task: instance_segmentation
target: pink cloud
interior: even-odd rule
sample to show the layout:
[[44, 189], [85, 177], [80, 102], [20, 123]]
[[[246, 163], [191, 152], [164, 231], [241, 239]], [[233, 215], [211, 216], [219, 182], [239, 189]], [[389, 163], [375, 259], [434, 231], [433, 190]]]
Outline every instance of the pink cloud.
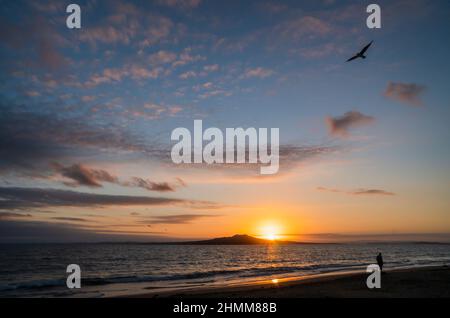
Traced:
[[180, 76], [179, 74], [179, 78], [184, 80], [187, 79], [192, 78], [197, 76], [197, 73], [193, 71], [189, 71], [184, 73], [183, 72]]
[[244, 75], [244, 77], [249, 78], [253, 77], [262, 78], [270, 77], [274, 72], [272, 70], [261, 67], [256, 67], [258, 68], [248, 69], [247, 69]]
[[413, 83], [401, 83], [389, 82], [384, 94], [385, 97], [404, 103], [408, 104], [411, 106], [422, 106], [423, 104], [421, 98], [421, 96], [427, 87]]
[[167, 51], [162, 50], [150, 55], [148, 59], [151, 65], [157, 65], [171, 63], [176, 60], [177, 56], [175, 53]]
[[340, 193], [359, 196], [360, 195], [370, 195], [389, 196], [393, 196], [396, 194], [395, 193], [387, 191], [380, 189], [369, 189], [363, 188], [354, 190], [350, 190], [350, 191], [331, 188], [322, 187], [318, 187], [317, 190], [327, 192]]
[[357, 111], [350, 111], [341, 116], [335, 117], [327, 117], [325, 120], [329, 128], [330, 134], [340, 137], [347, 137], [349, 134], [349, 130], [353, 128], [367, 125], [373, 123], [375, 120], [375, 118], [370, 116], [365, 115]]

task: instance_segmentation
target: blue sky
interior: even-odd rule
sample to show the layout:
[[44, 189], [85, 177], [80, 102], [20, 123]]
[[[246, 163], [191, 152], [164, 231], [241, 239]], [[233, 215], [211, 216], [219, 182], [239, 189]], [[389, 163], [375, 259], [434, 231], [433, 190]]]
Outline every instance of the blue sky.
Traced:
[[[172, 237], [207, 237], [244, 231], [258, 236], [260, 219], [281, 224], [278, 235], [285, 233], [422, 233], [449, 232], [448, 204], [449, 166], [449, 62], [450, 4], [446, 1], [377, 1], [382, 10], [382, 29], [373, 30], [366, 28], [366, 1], [210, 1], [206, 0], [108, 1], [77, 1], [82, 10], [82, 27], [79, 31], [66, 29], [65, 1], [9, 1], [1, 4], [0, 41], [0, 108], [1, 112], [0, 147], [1, 221], [72, 227], [76, 230], [105, 234], [100, 226], [114, 228], [117, 223], [129, 225], [115, 232], [152, 239]], [[280, 173], [272, 178], [260, 178], [253, 169], [225, 167], [175, 167], [170, 164], [170, 131], [179, 126], [192, 129], [194, 119], [203, 119], [203, 127], [279, 127], [283, 150]], [[125, 203], [111, 203], [110, 198], [95, 204], [41, 202], [24, 190], [39, 188], [58, 201], [68, 191], [98, 195], [129, 195]], [[345, 61], [373, 39], [367, 60]], [[176, 199], [165, 204], [136, 203], [141, 196]], [[370, 225], [371, 216], [378, 208], [385, 221]], [[233, 221], [236, 214], [245, 215], [244, 221]], [[167, 217], [167, 224], [160, 223], [159, 216]], [[410, 226], [403, 224], [410, 214]], [[295, 219], [291, 227], [285, 219]]]

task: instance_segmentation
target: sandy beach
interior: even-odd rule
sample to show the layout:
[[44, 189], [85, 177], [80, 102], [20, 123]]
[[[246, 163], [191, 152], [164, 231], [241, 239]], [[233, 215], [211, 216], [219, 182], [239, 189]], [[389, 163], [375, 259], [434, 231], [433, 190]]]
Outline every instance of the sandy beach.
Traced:
[[215, 288], [196, 289], [154, 294], [156, 293], [136, 295], [131, 297], [155, 298], [162, 297], [193, 298], [331, 298], [421, 298], [450, 297], [450, 268], [446, 266], [431, 267], [385, 271], [382, 275], [381, 288], [370, 290], [366, 287], [367, 273], [334, 273], [287, 280], [269, 281], [249, 285]]

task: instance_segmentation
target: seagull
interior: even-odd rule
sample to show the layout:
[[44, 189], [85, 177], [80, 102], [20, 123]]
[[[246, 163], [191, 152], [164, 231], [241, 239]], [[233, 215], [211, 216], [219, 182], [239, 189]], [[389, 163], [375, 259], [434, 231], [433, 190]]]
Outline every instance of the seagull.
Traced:
[[347, 60], [347, 62], [349, 62], [358, 58], [362, 58], [364, 59], [367, 57], [363, 54], [365, 53], [366, 53], [366, 52], [373, 42], [372, 40], [368, 45], [367, 45], [358, 53], [352, 57]]

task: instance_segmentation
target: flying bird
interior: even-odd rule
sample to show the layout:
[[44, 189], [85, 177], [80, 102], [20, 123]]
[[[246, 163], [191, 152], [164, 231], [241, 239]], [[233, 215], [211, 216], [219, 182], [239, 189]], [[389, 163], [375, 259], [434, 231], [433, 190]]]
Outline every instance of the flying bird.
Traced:
[[352, 57], [347, 60], [347, 62], [349, 62], [358, 58], [362, 58], [364, 59], [367, 57], [364, 55], [373, 42], [372, 40], [368, 45], [367, 45], [358, 53]]

